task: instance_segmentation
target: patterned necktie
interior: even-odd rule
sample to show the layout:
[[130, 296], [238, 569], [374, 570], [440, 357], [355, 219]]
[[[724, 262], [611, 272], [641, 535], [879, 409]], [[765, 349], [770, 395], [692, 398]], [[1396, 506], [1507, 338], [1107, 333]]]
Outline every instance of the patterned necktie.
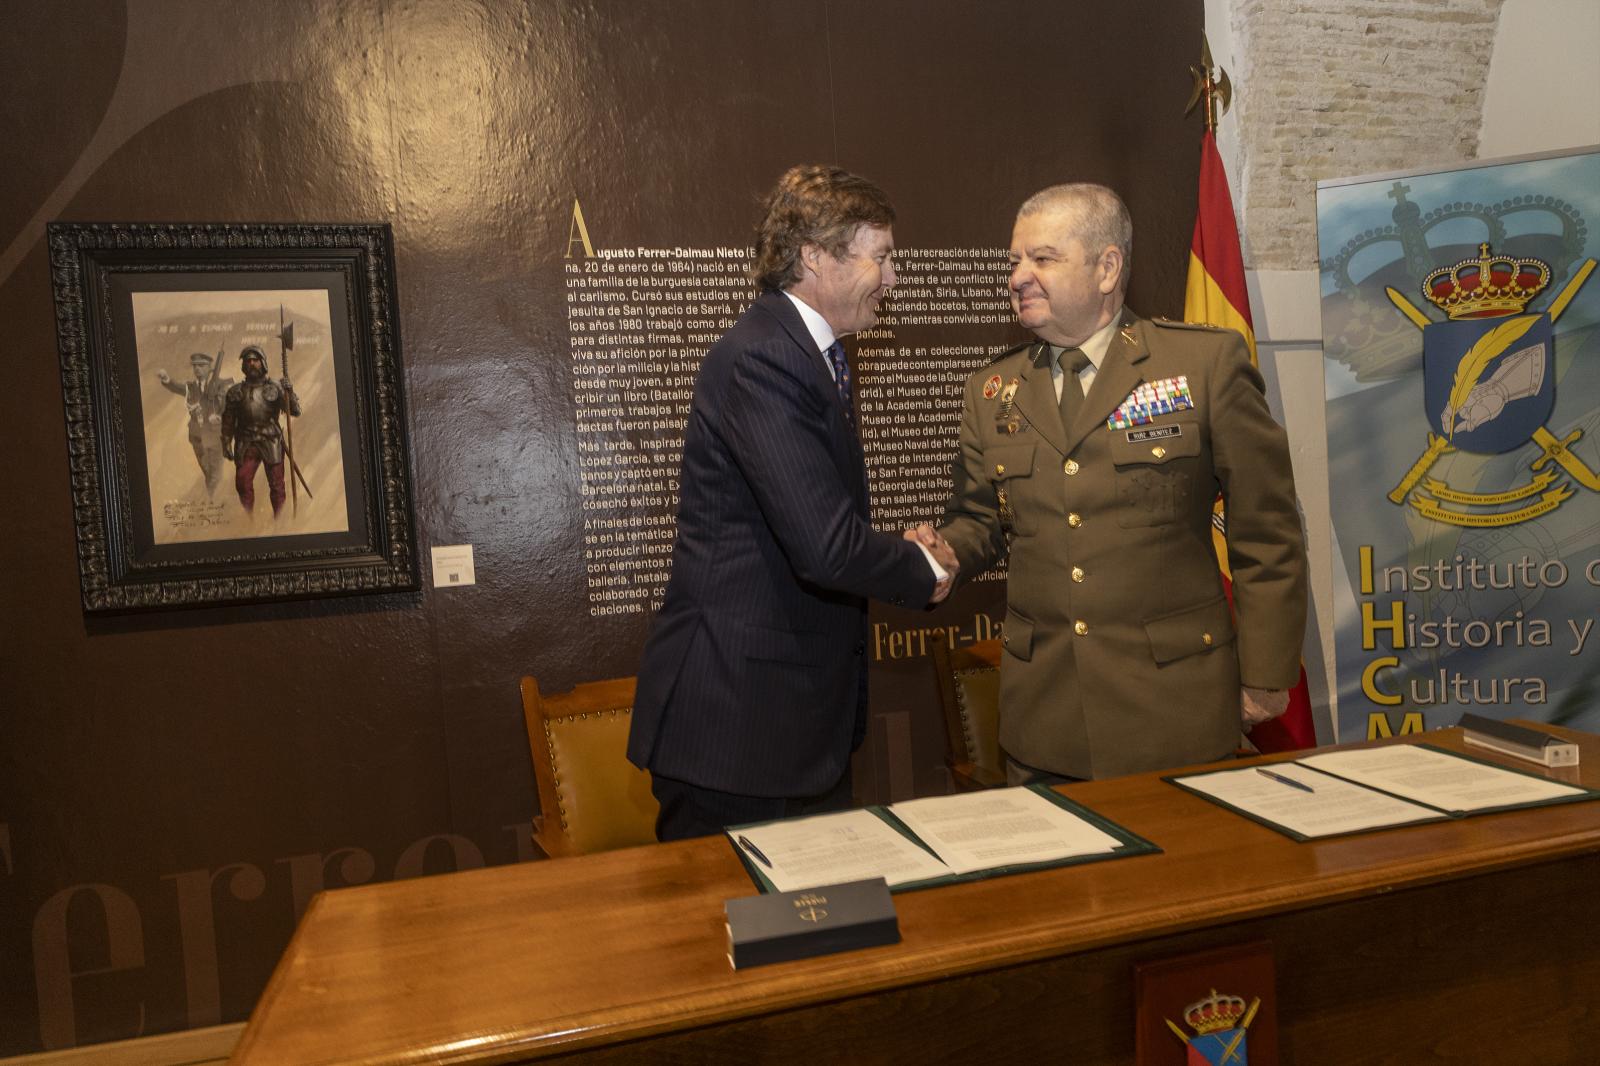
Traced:
[[1064, 431], [1069, 433], [1085, 398], [1078, 374], [1090, 365], [1090, 360], [1080, 348], [1069, 348], [1062, 351], [1058, 359], [1063, 373], [1059, 403], [1060, 415]]
[[853, 404], [850, 369], [842, 346], [836, 339], [825, 354], [833, 371], [835, 383], [844, 407], [845, 416], [852, 433], [856, 433], [856, 428]]

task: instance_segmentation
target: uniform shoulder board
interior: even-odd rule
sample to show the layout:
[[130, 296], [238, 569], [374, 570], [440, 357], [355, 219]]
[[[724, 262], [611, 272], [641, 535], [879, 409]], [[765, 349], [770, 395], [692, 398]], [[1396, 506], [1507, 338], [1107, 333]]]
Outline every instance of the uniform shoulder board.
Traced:
[[1196, 323], [1174, 320], [1159, 316], [1151, 320], [1156, 325], [1167, 328], [1219, 332], [1228, 330], [1227, 328], [1209, 323]]
[[1011, 356], [1032, 348], [1036, 341], [1027, 341], [1014, 346], [1000, 353], [992, 358], [987, 365], [991, 365]]

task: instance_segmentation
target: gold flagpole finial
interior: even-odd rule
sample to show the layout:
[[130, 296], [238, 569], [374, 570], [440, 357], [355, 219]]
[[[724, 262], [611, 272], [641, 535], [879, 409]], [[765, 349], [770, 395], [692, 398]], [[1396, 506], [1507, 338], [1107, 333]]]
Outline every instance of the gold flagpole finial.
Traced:
[[1203, 98], [1205, 107], [1204, 116], [1206, 130], [1215, 132], [1220, 114], [1225, 114], [1231, 103], [1232, 94], [1231, 83], [1225, 70], [1214, 65], [1208, 39], [1202, 34], [1202, 62], [1200, 66], [1190, 66], [1190, 72], [1194, 82], [1194, 87], [1184, 111], [1187, 115]]

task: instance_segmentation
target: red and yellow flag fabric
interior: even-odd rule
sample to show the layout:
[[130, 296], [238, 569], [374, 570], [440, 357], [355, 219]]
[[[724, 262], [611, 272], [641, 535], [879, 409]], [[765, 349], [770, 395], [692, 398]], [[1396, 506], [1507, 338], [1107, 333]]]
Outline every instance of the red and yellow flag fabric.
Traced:
[[[1184, 319], [1234, 329], [1244, 336], [1253, 363], [1257, 361], [1254, 336], [1238, 234], [1227, 179], [1212, 130], [1206, 130], [1202, 141], [1197, 214], [1187, 273]], [[1280, 718], [1255, 726], [1248, 735], [1257, 748], [1266, 752], [1284, 751], [1316, 746], [1305, 671], [1303, 665], [1296, 685], [1291, 691], [1288, 709]], [[1225, 539], [1225, 517], [1220, 497], [1216, 504], [1213, 525], [1213, 541], [1228, 597], [1232, 601], [1232, 586]]]

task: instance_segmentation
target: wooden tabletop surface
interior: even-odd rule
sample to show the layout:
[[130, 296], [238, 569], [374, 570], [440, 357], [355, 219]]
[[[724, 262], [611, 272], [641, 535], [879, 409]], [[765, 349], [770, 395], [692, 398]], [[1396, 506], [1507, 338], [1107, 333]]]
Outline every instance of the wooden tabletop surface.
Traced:
[[[256, 1008], [232, 1061], [243, 1063], [505, 1062], [739, 1018], [1085, 950], [1600, 850], [1600, 802], [1568, 803], [1300, 844], [1149, 775], [1064, 786], [1060, 791], [1162, 847], [1163, 854], [1059, 868], [895, 895], [901, 944], [734, 972], [726, 957], [723, 900], [756, 892], [727, 841], [719, 837], [330, 891], [314, 899]], [[1600, 788], [1600, 737], [1564, 732], [1581, 743], [1581, 767], [1543, 771], [1553, 779]], [[1456, 728], [1413, 737], [1519, 768], [1539, 768], [1464, 747]]]

